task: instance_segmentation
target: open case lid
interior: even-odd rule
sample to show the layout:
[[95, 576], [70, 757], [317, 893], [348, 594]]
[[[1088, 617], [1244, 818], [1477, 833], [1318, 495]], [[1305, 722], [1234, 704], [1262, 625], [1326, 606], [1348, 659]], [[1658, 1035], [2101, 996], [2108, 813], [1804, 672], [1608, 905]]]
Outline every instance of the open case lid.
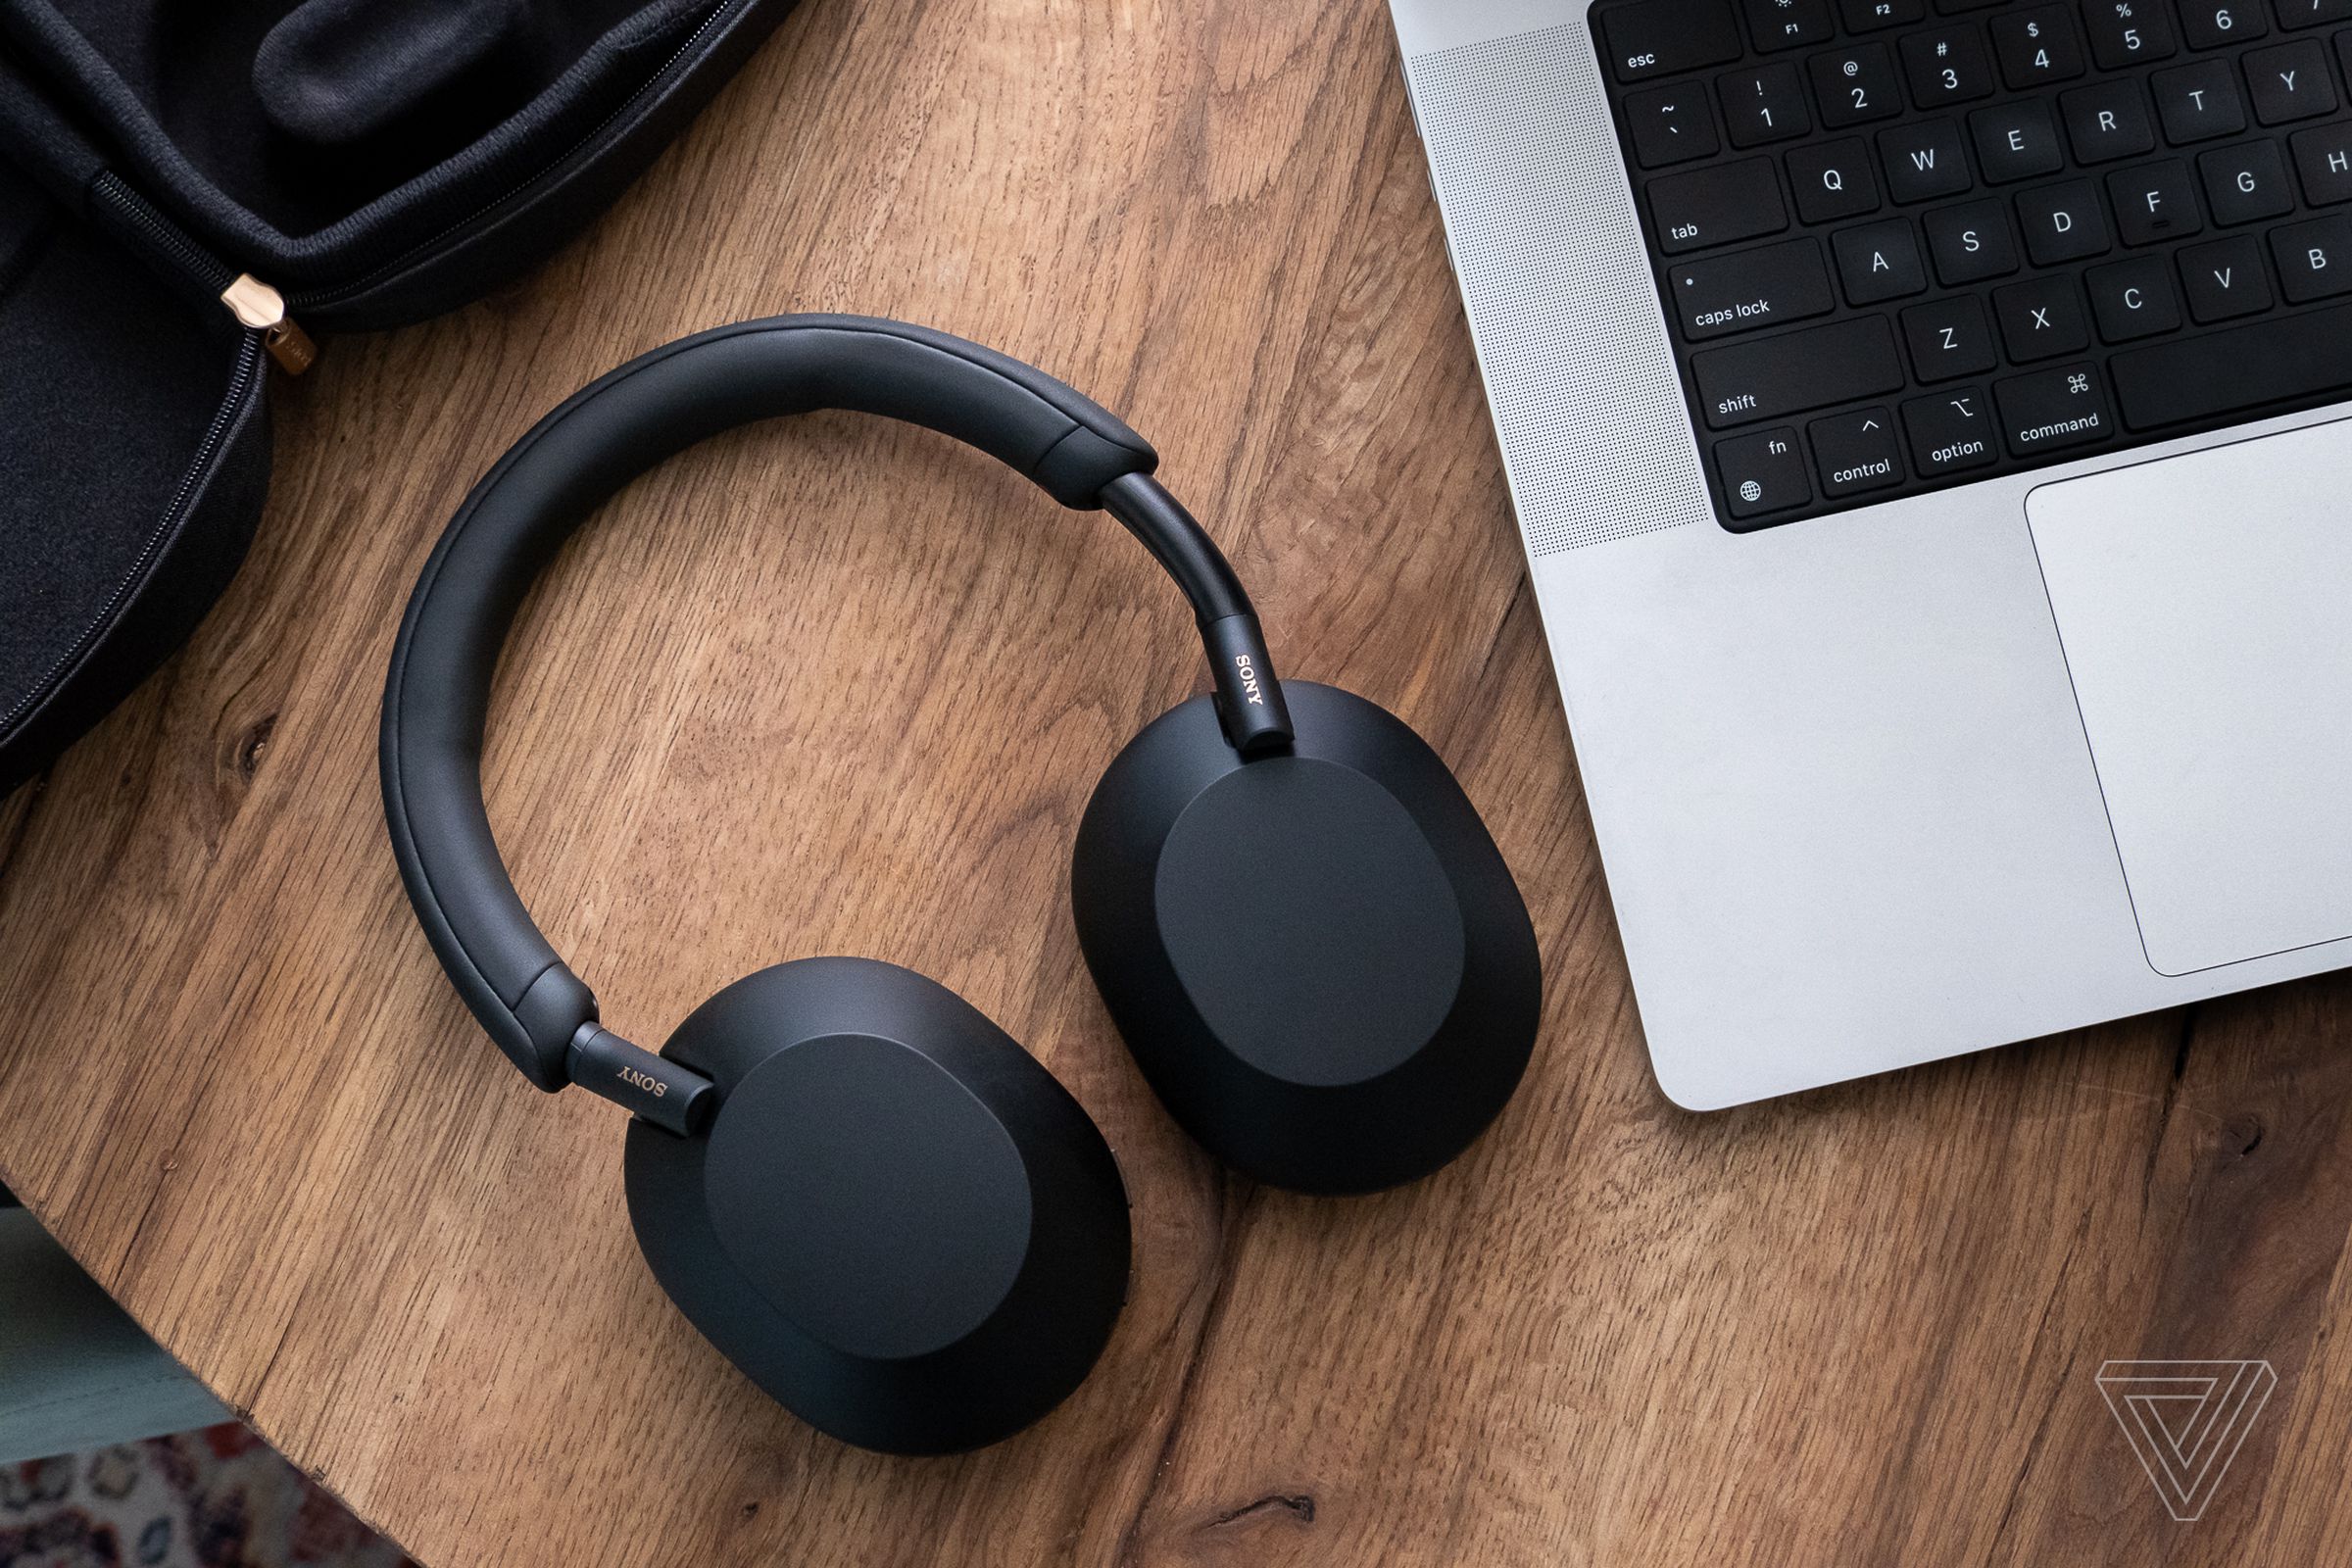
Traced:
[[0, 0], [0, 795], [99, 719], [188, 636], [240, 563], [267, 491], [269, 356], [271, 310], [313, 332], [398, 325], [461, 306], [522, 273], [568, 241], [620, 193], [790, 10], [789, 0]]
[[274, 286], [305, 324], [345, 329], [392, 325], [452, 309], [517, 275], [566, 242], [633, 179], [789, 10], [791, 0], [241, 0], [192, 7], [165, 0], [0, 0], [0, 146], [24, 160], [69, 207], [82, 207], [97, 170], [111, 171], [209, 254]]

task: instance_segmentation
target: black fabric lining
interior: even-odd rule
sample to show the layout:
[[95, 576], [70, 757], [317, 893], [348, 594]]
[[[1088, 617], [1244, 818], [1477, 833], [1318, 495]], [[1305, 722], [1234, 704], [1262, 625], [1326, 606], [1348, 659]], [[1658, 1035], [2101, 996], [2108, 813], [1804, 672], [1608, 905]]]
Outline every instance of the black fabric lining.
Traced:
[[6, 613], [0, 616], [0, 715], [16, 709], [103, 607], [162, 517], [220, 404], [238, 348], [234, 331], [212, 333], [128, 257], [79, 224], [55, 225], [56, 211], [8, 166], [0, 163], [0, 273], [13, 276], [0, 293], [0, 583], [6, 586]]
[[[91, 128], [146, 190], [210, 244], [283, 284], [340, 280], [414, 246], [511, 191], [619, 108], [705, 19], [732, 0], [263, 0], [191, 9], [155, 0], [0, 0], [0, 30], [59, 96], [82, 105]], [[440, 61], [430, 69], [415, 65], [418, 34], [438, 29]], [[378, 59], [408, 62], [391, 80]]]

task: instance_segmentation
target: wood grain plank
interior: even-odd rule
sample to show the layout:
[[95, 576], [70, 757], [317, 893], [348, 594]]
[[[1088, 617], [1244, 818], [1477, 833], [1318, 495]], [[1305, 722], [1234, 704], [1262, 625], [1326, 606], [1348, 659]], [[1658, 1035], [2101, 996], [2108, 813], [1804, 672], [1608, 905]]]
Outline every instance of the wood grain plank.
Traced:
[[[279, 472], [253, 564], [191, 648], [0, 818], [0, 1172], [143, 1322], [286, 1450], [432, 1564], [1388, 1564], [2317, 1562], [2346, 1555], [2347, 1071], [2352, 987], [2327, 979], [1706, 1118], [1674, 1110], [1653, 1088], [1459, 310], [1379, 5], [810, 1], [607, 221], [519, 287], [425, 327], [336, 342], [313, 376], [277, 385]], [[651, 1042], [731, 978], [811, 952], [888, 956], [955, 986], [1040, 1054], [1106, 1128], [1136, 1200], [1135, 1291], [1100, 1371], [1060, 1413], [1003, 1447], [951, 1461], [883, 1460], [813, 1437], [687, 1331], [645, 1273], [627, 1231], [611, 1108], [516, 1081], [448, 993], [400, 901], [374, 793], [375, 705], [400, 607], [435, 535], [476, 475], [547, 408], [610, 365], [689, 329], [792, 308], [904, 314], [1042, 363], [1131, 417], [1253, 585], [1285, 671], [1357, 689], [1415, 722], [1458, 770], [1529, 892], [1549, 982], [1544, 1038], [1522, 1095], [1462, 1162], [1404, 1193], [1316, 1203], [1226, 1178], [1159, 1113], [1091, 990], [1066, 911], [1067, 848], [1092, 782], [1129, 736], [1198, 682], [1183, 608], [1130, 543], [934, 437], [830, 416], [727, 435], [645, 477], [568, 549], [527, 608], [499, 678], [487, 790], [521, 889], [625, 1034]], [[2165, 1520], [2090, 1381], [2100, 1360], [2132, 1355], [2271, 1357], [2280, 1391], [2202, 1524]]]

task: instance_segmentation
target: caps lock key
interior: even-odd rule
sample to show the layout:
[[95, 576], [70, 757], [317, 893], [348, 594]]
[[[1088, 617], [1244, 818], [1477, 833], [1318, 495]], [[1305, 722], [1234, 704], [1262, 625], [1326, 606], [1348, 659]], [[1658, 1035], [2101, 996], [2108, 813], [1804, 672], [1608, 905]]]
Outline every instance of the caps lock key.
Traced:
[[1837, 305], [1818, 242], [1806, 237], [1733, 255], [1684, 263], [1667, 270], [1676, 316], [1687, 340], [1698, 341], [1828, 314]]

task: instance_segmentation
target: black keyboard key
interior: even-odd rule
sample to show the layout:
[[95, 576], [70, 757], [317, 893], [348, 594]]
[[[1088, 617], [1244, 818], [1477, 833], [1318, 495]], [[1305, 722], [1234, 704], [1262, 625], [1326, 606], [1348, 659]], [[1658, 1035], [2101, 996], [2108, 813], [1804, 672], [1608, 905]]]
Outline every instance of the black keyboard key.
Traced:
[[1758, 49], [1767, 52], [1833, 41], [1837, 31], [1828, 0], [1744, 0], [1750, 30]]
[[1812, 422], [1808, 428], [1825, 497], [1835, 500], [1901, 484], [1907, 478], [1892, 414], [1886, 408], [1877, 407], [1836, 416]]
[[1826, 127], [1838, 128], [1893, 117], [1902, 112], [1901, 90], [1885, 44], [1873, 42], [1812, 57], [1808, 63], [1821, 122]]
[[2170, 58], [2178, 49], [2164, 0], [2085, 0], [2084, 17], [2091, 56], [2098, 69], [2110, 71]]
[[2191, 49], [2208, 50], [2241, 43], [2267, 35], [2270, 27], [2263, 10], [2267, 0], [2180, 0], [2183, 34]]
[[1850, 138], [1792, 150], [1787, 155], [1789, 182], [1800, 218], [1807, 223], [1833, 222], [1877, 212], [1882, 205], [1866, 144], [1858, 139]]
[[2180, 313], [2170, 265], [2162, 255], [2145, 255], [2089, 270], [2083, 278], [2101, 338], [2110, 343], [2122, 343], [2176, 330], [2180, 324]]
[[1923, 21], [1926, 13], [1925, 0], [1840, 0], [1840, 8], [1848, 30], [1856, 32], [1871, 31]]
[[1809, 504], [1813, 496], [1799, 438], [1792, 427], [1781, 427], [1757, 433], [1730, 438], [1717, 443], [1714, 453], [1728, 510], [1734, 518], [1746, 519]]
[[1602, 24], [1616, 78], [1624, 82], [1642, 81], [1732, 62], [1743, 52], [1739, 29], [1728, 0], [1643, 0], [1604, 13]]
[[1906, 308], [1900, 315], [1902, 333], [1917, 378], [1927, 384], [1988, 372], [1997, 363], [1990, 329], [1983, 304], [1973, 295], [1961, 295]]
[[1899, 391], [1905, 378], [1889, 325], [1883, 317], [1871, 316], [1836, 321], [1771, 337], [1703, 350], [1692, 356], [1691, 365], [1707, 424], [1722, 428]]
[[1930, 259], [1938, 279], [1945, 287], [1956, 287], [2007, 275], [2018, 270], [2018, 255], [2004, 204], [1997, 200], [1983, 200], [1931, 211], [1924, 218]]
[[2071, 5], [2045, 5], [1993, 19], [1990, 25], [1993, 52], [2005, 82], [2012, 90], [2024, 91], [2077, 77], [2084, 74], [2083, 56]]
[[2290, 144], [2306, 200], [2313, 206], [2327, 206], [2352, 199], [2352, 125], [2335, 125], [2309, 128], [2292, 135]]
[[2121, 412], [2132, 428], [2145, 429], [2211, 420], [2283, 403], [2310, 402], [2352, 389], [2352, 305], [2267, 318], [2210, 333], [2121, 352], [2110, 361]]
[[1994, 290], [1994, 315], [2010, 359], [2023, 365], [2082, 351], [2090, 342], [2087, 322], [2076, 285], [2070, 276], [2064, 274], [2033, 278]]
[[2137, 80], [2122, 77], [2099, 81], [2062, 93], [2059, 112], [2078, 163], [2092, 165], [2148, 153], [2156, 143], [2144, 93]]
[[2157, 72], [2149, 78], [2167, 139], [2176, 146], [2239, 133], [2245, 126], [2244, 109], [2230, 65], [2228, 59], [2212, 59]]
[[2352, 291], [2352, 219], [2339, 215], [2282, 227], [2272, 232], [2271, 239], [2283, 294], [2290, 303], [2303, 304]]
[[1952, 24], [1907, 35], [1900, 42], [1899, 49], [1914, 103], [1925, 110], [1973, 101], [1991, 95], [1994, 88], [1991, 67], [1977, 24]]
[[1788, 225], [1775, 171], [1769, 160], [1760, 158], [1657, 177], [1646, 186], [1661, 250], [1670, 255], [1777, 233]]
[[1976, 387], [1953, 389], [1904, 403], [1901, 412], [1915, 470], [1924, 478], [1937, 478], [1992, 464], [1998, 460], [1990, 409], [1984, 393]]
[[1833, 235], [1832, 245], [1848, 301], [1861, 307], [1925, 291], [1928, 282], [1914, 232], [1909, 222], [1896, 218], [1844, 230]]
[[2004, 440], [2013, 456], [2021, 459], [2037, 457], [2047, 452], [2091, 444], [2109, 438], [2115, 429], [2097, 368], [2089, 363], [2077, 363], [1998, 382], [1993, 389]]
[[2077, 180], [2021, 192], [2016, 201], [2028, 258], [2037, 267], [2047, 267], [2105, 254], [2113, 246], [2096, 187], [2090, 180]]
[[2352, 21], [2352, 0], [2277, 0], [2279, 23], [2283, 29], [2294, 30]]
[[2201, 324], [2209, 324], [2270, 310], [2275, 302], [2259, 242], [2252, 235], [2237, 235], [2182, 250], [2177, 257], [2190, 316]]
[[1969, 120], [1981, 169], [1987, 182], [2002, 183], [2053, 172], [2063, 166], [2063, 155], [2046, 102], [2028, 98], [1974, 111]]
[[1959, 126], [1949, 119], [1906, 122], [1878, 132], [1878, 141], [1889, 195], [1898, 204], [1909, 204], [1969, 191], [1973, 182]]
[[1648, 89], [1629, 96], [1625, 102], [1626, 121], [1639, 163], [1644, 168], [1656, 168], [1715, 154], [1719, 147], [1712, 115], [1702, 90], [1686, 85]]
[[2127, 246], [2140, 246], [2199, 233], [2205, 226], [2188, 167], [2182, 160], [2173, 159], [2111, 173], [2106, 179], [2120, 236]]
[[1794, 66], [1781, 61], [1717, 78], [1729, 138], [1735, 146], [1743, 149], [1807, 134], [1812, 128], [1800, 78]]
[[[2339, 103], [2324, 50], [2317, 40], [2303, 39], [2247, 53], [2243, 62], [2255, 117], [2265, 126], [2285, 123], [2334, 113]], [[2297, 0], [2282, 0], [2283, 5], [2292, 6]]]
[[1698, 341], [1780, 324], [1830, 313], [1837, 304], [1818, 241], [1803, 238], [1745, 252], [1684, 262], [1668, 270], [1676, 318], [1686, 338]]
[[2276, 142], [2266, 140], [2243, 143], [2202, 154], [2197, 163], [2216, 224], [2230, 226], [2281, 216], [2293, 210], [2294, 200], [2280, 149]]

